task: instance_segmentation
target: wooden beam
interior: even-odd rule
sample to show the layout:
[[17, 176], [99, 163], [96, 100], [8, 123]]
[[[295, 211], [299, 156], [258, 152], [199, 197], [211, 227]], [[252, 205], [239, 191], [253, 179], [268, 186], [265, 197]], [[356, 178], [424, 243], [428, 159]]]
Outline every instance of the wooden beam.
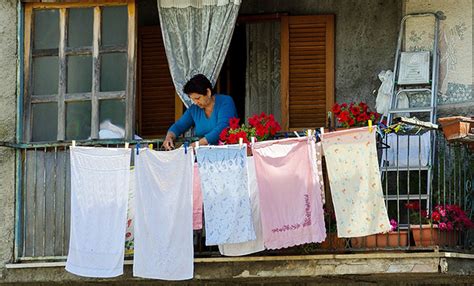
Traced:
[[135, 112], [135, 96], [136, 92], [135, 88], [136, 78], [136, 59], [137, 51], [136, 47], [137, 45], [136, 32], [137, 28], [136, 21], [136, 9], [134, 1], [129, 1], [128, 6], [128, 41], [127, 66], [126, 103], [125, 130], [126, 135], [125, 136], [125, 140], [132, 140], [134, 132]]
[[29, 1], [22, 0], [22, 2], [25, 2], [27, 6], [31, 6], [34, 9], [47, 9], [58, 8], [56, 9], [65, 8], [81, 8], [101, 6], [113, 6], [122, 5], [134, 2], [134, 0], [90, 0], [79, 2], [80, 1], [72, 2], [67, 2], [56, 0], [58, 1], [50, 0], [49, 2]]
[[281, 65], [280, 69], [281, 77], [281, 110], [282, 130], [288, 130], [289, 126], [289, 20], [288, 16], [282, 16], [281, 19], [281, 40], [280, 38], [281, 47], [280, 51], [281, 55]]
[[91, 139], [99, 139], [99, 102], [97, 94], [100, 90], [100, 66], [99, 49], [101, 41], [101, 7], [94, 7], [93, 24], [93, 40], [92, 57], [93, 69], [92, 73], [91, 106]]
[[57, 141], [65, 141], [66, 117], [66, 113], [65, 98], [67, 79], [67, 66], [65, 53], [65, 49], [67, 41], [67, 10], [64, 8], [59, 9], [60, 15], [59, 24], [60, 28], [59, 57], [59, 64], [58, 97], [58, 116]]
[[31, 100], [32, 86], [32, 70], [31, 66], [32, 60], [32, 55], [31, 46], [33, 26], [33, 15], [31, 6], [27, 6], [25, 9], [24, 22], [25, 20], [24, 27], [25, 31], [24, 32], [24, 64], [24, 95], [23, 93], [24, 100], [23, 105], [25, 117], [23, 122], [24, 130], [23, 139], [27, 142], [31, 142], [32, 132]]
[[327, 113], [331, 110], [334, 103], [335, 87], [335, 43], [334, 38], [335, 30], [334, 32], [335, 19], [335, 15], [327, 15], [326, 18], [326, 114], [325, 118], [326, 126], [328, 125], [328, 118]]
[[182, 116], [183, 112], [183, 103], [181, 99], [178, 95], [179, 94], [175, 93], [175, 121], [177, 120]]

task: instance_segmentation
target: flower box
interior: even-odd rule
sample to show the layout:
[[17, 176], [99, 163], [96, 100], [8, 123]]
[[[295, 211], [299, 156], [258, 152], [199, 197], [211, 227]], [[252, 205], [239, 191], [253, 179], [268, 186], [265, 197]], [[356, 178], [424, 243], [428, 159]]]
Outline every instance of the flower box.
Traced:
[[422, 247], [439, 246], [455, 246], [458, 241], [458, 232], [454, 231], [443, 231], [439, 230], [438, 225], [422, 224], [424, 225], [410, 225], [411, 230], [413, 237], [416, 246]]
[[468, 136], [470, 132], [471, 128], [474, 128], [474, 120], [467, 117], [457, 116], [449, 117], [439, 118], [439, 121], [442, 127], [444, 135], [448, 141], [453, 140], [460, 139]]
[[387, 233], [383, 233], [371, 235], [363, 237], [357, 237], [351, 239], [351, 243], [353, 248], [385, 248], [406, 247], [408, 244], [408, 231], [404, 231], [392, 231]]
[[343, 238], [339, 238], [336, 233], [328, 233], [326, 239], [321, 243], [320, 248], [323, 249], [330, 249], [343, 250], [345, 247], [345, 239]]

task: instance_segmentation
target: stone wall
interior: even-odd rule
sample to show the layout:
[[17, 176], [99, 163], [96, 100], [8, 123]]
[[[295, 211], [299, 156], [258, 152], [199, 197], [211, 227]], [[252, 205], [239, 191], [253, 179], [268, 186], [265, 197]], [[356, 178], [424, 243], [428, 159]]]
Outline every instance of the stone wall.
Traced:
[[370, 106], [375, 107], [375, 95], [373, 91], [378, 89], [380, 82], [377, 76], [381, 70], [393, 69], [399, 23], [402, 12], [402, 1], [392, 0], [367, 0], [363, 1], [357, 0], [323, 0], [319, 1], [303, 0], [283, 0], [279, 1], [265, 0], [247, 0], [242, 2], [240, 14], [249, 14], [286, 12], [290, 15], [335, 14], [335, 24], [336, 28], [335, 35], [336, 56], [335, 67], [336, 74], [335, 85], [336, 89], [335, 98], [337, 102], [357, 101], [366, 101]]
[[[405, 0], [404, 9], [405, 14], [411, 13], [432, 12], [442, 11], [447, 18], [440, 23], [439, 43], [440, 53], [440, 70], [438, 100], [439, 108], [439, 116], [462, 114], [474, 116], [473, 69], [473, 47], [472, 36], [473, 32], [472, 28], [473, 16], [473, 2], [470, 0]], [[434, 35], [430, 20], [414, 19], [407, 23], [406, 45], [406, 49], [410, 51], [425, 50], [431, 49]], [[416, 98], [414, 99], [423, 102], [422, 98]]]
[[[5, 0], [0, 2], [0, 91], [0, 141], [12, 141], [15, 139], [16, 119], [16, 84], [17, 80], [16, 76], [17, 66], [17, 0]], [[0, 147], [0, 254], [0, 282], [5, 264], [13, 258], [14, 224], [15, 173], [15, 153], [12, 149]]]

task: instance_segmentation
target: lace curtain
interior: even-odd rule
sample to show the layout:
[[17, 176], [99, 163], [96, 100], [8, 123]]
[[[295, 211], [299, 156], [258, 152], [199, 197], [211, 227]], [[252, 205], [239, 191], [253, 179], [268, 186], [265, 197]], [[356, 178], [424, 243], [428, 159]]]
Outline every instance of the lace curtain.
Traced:
[[188, 108], [192, 103], [188, 96], [182, 92], [183, 85], [194, 75], [200, 73], [207, 76], [213, 85], [215, 84], [227, 52], [231, 39], [240, 6], [240, 0], [157, 0], [161, 28], [167, 57], [172, 77], [177, 93]]
[[247, 37], [247, 59], [246, 82], [245, 116], [248, 117], [260, 112], [272, 113], [279, 122], [281, 122], [280, 87], [280, 22], [266, 22], [258, 23], [248, 24], [246, 29]]

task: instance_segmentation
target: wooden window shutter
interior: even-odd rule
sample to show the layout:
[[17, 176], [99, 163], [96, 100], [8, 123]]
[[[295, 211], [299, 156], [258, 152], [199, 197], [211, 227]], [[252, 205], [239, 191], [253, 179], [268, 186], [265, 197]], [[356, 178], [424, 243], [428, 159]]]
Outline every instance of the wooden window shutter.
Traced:
[[283, 16], [281, 23], [281, 91], [282, 113], [282, 126], [284, 130], [300, 130], [304, 128], [311, 128], [322, 127], [326, 125], [327, 113], [331, 108], [334, 101], [334, 15], [313, 15], [309, 16]]
[[162, 34], [159, 26], [140, 27], [138, 44], [139, 70], [138, 98], [139, 104], [137, 104], [138, 123], [141, 136], [147, 138], [157, 137], [165, 135], [168, 129], [175, 120], [175, 108], [180, 109], [182, 105], [180, 100], [175, 102], [175, 90], [170, 73], [162, 38]]

